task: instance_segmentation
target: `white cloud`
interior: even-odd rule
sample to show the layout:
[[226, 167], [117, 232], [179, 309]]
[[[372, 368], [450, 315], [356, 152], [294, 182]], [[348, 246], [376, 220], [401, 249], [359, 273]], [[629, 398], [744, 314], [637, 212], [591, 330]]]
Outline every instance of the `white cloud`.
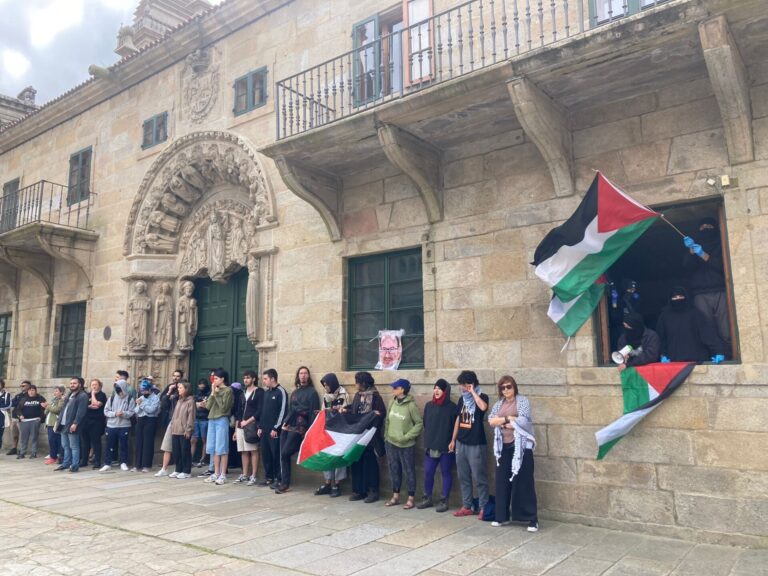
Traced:
[[80, 24], [83, 19], [84, 0], [52, 0], [39, 8], [31, 9], [29, 14], [30, 20], [30, 42], [34, 48], [43, 48], [53, 41], [58, 34], [63, 31]]
[[13, 78], [19, 78], [23, 76], [30, 66], [30, 62], [21, 52], [11, 49], [4, 49], [2, 52], [2, 69], [6, 72]]

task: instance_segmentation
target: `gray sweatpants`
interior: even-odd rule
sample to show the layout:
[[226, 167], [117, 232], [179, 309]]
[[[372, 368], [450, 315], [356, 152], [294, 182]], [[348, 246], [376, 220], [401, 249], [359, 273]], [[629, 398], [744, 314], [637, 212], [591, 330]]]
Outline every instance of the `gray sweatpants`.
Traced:
[[29, 452], [36, 455], [38, 444], [38, 440], [40, 428], [40, 419], [29, 421], [20, 421], [20, 440], [18, 448], [18, 454], [26, 454], [30, 438], [31, 440], [31, 449]]
[[487, 449], [486, 445], [466, 445], [457, 440], [456, 445], [456, 463], [462, 498], [463, 508], [471, 508], [473, 497], [473, 480], [477, 488], [480, 510], [483, 509], [489, 498], [489, 492], [487, 476], [486, 453]]

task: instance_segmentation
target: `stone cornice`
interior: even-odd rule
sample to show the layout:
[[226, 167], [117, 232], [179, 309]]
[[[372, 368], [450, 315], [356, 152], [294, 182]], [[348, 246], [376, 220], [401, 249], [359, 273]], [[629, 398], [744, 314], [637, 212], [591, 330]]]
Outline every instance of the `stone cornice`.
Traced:
[[122, 92], [184, 59], [192, 51], [212, 44], [272, 12], [290, 3], [294, 0], [257, 0], [239, 1], [229, 0], [181, 26], [164, 38], [133, 55], [126, 57], [107, 69], [110, 77], [102, 79], [91, 78], [45, 105], [33, 113], [0, 131], [0, 155], [114, 97]]

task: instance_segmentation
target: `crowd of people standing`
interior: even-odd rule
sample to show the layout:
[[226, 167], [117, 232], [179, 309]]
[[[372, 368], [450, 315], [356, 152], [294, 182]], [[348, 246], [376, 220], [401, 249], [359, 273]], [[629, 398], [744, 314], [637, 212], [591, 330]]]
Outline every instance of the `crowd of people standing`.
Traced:
[[[462, 371], [457, 378], [461, 396], [453, 402], [450, 384], [443, 378], [434, 383], [431, 400], [420, 410], [406, 378], [391, 383], [392, 399], [387, 403], [377, 389], [371, 372], [357, 372], [352, 398], [332, 372], [322, 377], [323, 395], [318, 394], [308, 367], [302, 366], [295, 372], [294, 387], [290, 393], [279, 383], [277, 370], [267, 369], [261, 375], [249, 370], [242, 374], [243, 383], [231, 382], [227, 370], [217, 369], [193, 386], [178, 369], [162, 391], [148, 378], [140, 378], [137, 387], [131, 386], [128, 372], [117, 370], [109, 397], [98, 379], [71, 378], [68, 391], [62, 386], [54, 388], [50, 402], [40, 395], [32, 382], [22, 381], [19, 393], [12, 397], [0, 379], [0, 444], [5, 425], [12, 427], [14, 447], [6, 453], [20, 459], [37, 457], [39, 431], [43, 425], [47, 428], [49, 452], [45, 460], [54, 470], [75, 473], [87, 466], [105, 473], [116, 467], [127, 472], [149, 473], [154, 463], [156, 434], [161, 436], [162, 465], [154, 476], [181, 479], [191, 478], [193, 467], [206, 468], [197, 475], [209, 484], [225, 485], [230, 466], [242, 469], [234, 483], [268, 487], [280, 495], [292, 490], [291, 465], [305, 435], [320, 410], [358, 414], [375, 413], [376, 432], [357, 462], [348, 467], [323, 472], [323, 482], [313, 494], [340, 497], [344, 480], [351, 475], [351, 500], [371, 504], [380, 500], [380, 464], [386, 458], [392, 492], [384, 506], [448, 511], [455, 465], [463, 503], [453, 516], [478, 516], [500, 526], [512, 521], [525, 522], [529, 531], [538, 530], [533, 451], [535, 444], [530, 404], [511, 376], [503, 376], [496, 385], [498, 400], [492, 405], [473, 371]], [[493, 432], [493, 452], [496, 461], [495, 504], [492, 508], [487, 471], [486, 422]], [[417, 503], [417, 458], [423, 459], [422, 499]], [[433, 495], [438, 468], [442, 477], [439, 498]], [[421, 436], [423, 441], [420, 455], [416, 443]], [[133, 443], [133, 458], [129, 452], [130, 437]]]

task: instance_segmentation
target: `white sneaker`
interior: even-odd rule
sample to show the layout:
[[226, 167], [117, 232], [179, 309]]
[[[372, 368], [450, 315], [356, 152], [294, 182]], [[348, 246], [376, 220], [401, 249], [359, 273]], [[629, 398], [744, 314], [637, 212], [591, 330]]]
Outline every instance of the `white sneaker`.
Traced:
[[129, 469], [126, 463], [121, 463], [120, 468], [123, 471], [128, 471]]
[[169, 478], [177, 478], [179, 474], [180, 473], [178, 473], [174, 471], [175, 472], [173, 472], [169, 474], [168, 475]]
[[492, 523], [491, 521], [491, 526], [494, 527], [500, 527], [503, 525], [502, 523], [497, 521], [493, 521]]
[[243, 483], [248, 481], [248, 477], [245, 475], [241, 474], [235, 482], [238, 483]]
[[111, 467], [110, 465], [105, 465], [101, 467], [99, 471], [101, 472], [105, 472], [110, 471]]
[[162, 468], [153, 476], [158, 477], [162, 477], [167, 476], [169, 475], [166, 469]]
[[133, 468], [130, 468], [129, 472], [136, 472], [138, 471], [136, 467], [131, 467]]
[[527, 529], [528, 532], [538, 532], [539, 528], [539, 525], [537, 521], [531, 521], [528, 526]]
[[204, 482], [207, 483], [213, 483], [217, 482], [217, 477], [215, 474], [211, 474], [211, 475], [205, 478]]
[[216, 480], [216, 484], [218, 485], [222, 485], [226, 482], [226, 478], [225, 475], [221, 474]]
[[255, 477], [251, 476], [247, 483], [247, 486], [253, 486], [257, 484], [257, 480]]
[[[175, 477], [175, 478], [180, 479], [186, 479], [190, 477], [191, 475], [192, 474], [188, 475], [187, 474], [182, 472], [183, 473], [178, 473]], [[173, 475], [170, 475], [170, 477], [173, 477]]]

